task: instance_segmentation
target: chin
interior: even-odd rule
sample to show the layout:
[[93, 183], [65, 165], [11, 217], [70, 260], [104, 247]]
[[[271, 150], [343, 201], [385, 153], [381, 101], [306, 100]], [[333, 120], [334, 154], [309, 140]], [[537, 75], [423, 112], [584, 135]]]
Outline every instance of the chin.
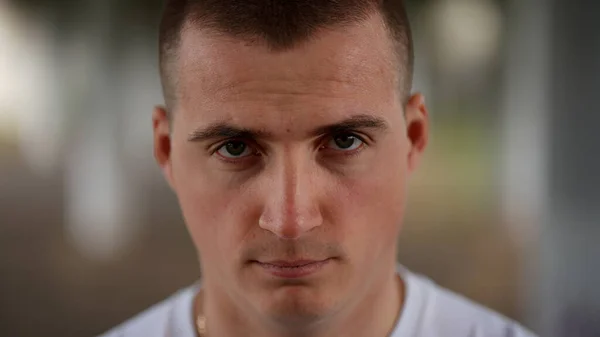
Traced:
[[324, 289], [320, 290], [304, 286], [287, 286], [271, 291], [262, 301], [264, 313], [279, 325], [288, 327], [295, 326], [302, 328], [307, 328], [316, 325], [325, 318], [334, 314], [337, 310], [337, 306], [331, 292]]

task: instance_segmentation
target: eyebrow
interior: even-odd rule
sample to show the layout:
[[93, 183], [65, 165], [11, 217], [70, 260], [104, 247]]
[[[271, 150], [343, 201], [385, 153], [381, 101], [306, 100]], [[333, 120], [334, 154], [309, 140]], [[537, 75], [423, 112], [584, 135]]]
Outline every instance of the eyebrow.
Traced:
[[269, 138], [273, 136], [269, 133], [261, 130], [256, 130], [245, 128], [240, 128], [224, 122], [217, 122], [204, 128], [192, 132], [188, 137], [188, 141], [193, 142], [200, 142], [213, 139], [224, 138], [233, 138], [250, 139]]
[[[205, 127], [194, 131], [188, 136], [188, 141], [193, 142], [200, 142], [213, 139], [226, 138], [255, 139], [264, 139], [274, 137], [271, 133], [262, 130], [238, 127], [225, 122], [216, 122]], [[384, 119], [370, 115], [365, 114], [361, 114], [350, 117], [339, 122], [315, 128], [308, 134], [315, 136], [326, 134], [333, 134], [346, 132], [359, 129], [371, 129], [383, 131], [387, 129], [388, 125]]]
[[315, 128], [311, 133], [312, 135], [333, 134], [346, 132], [359, 129], [372, 129], [382, 131], [386, 130], [388, 127], [388, 125], [384, 119], [370, 115], [362, 114], [360, 115], [356, 115], [336, 123]]

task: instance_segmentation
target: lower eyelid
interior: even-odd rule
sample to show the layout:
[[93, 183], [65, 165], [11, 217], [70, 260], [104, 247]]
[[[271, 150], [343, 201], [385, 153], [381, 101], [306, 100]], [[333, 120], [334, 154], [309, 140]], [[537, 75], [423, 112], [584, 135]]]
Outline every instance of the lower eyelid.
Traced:
[[367, 144], [363, 142], [360, 146], [355, 149], [351, 150], [343, 151], [345, 150], [339, 150], [326, 148], [325, 151], [329, 152], [329, 155], [336, 156], [352, 156], [358, 154], [358, 153], [363, 151], [368, 145]]
[[232, 164], [241, 164], [247, 161], [251, 160], [255, 160], [262, 155], [259, 151], [255, 150], [254, 150], [248, 155], [241, 157], [227, 157], [222, 155], [218, 153], [218, 149], [214, 154], [218, 157], [218, 159], [224, 162]]

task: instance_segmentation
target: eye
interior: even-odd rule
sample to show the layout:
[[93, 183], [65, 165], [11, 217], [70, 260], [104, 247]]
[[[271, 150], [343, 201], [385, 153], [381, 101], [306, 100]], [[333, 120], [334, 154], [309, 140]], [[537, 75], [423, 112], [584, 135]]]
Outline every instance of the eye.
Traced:
[[221, 146], [216, 152], [221, 156], [228, 159], [232, 159], [243, 158], [252, 155], [253, 153], [252, 149], [243, 141], [229, 141]]
[[339, 134], [334, 136], [330, 139], [325, 147], [331, 149], [338, 151], [342, 151], [346, 152], [355, 150], [359, 148], [364, 145], [364, 142], [357, 136], [353, 134], [347, 133], [345, 134]]

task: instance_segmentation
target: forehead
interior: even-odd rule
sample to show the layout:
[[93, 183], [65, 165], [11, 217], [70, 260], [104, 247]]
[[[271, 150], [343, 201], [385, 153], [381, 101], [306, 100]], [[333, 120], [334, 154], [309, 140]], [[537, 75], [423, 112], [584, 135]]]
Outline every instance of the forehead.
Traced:
[[222, 35], [218, 35], [190, 26], [183, 27], [177, 71], [177, 97], [183, 110], [188, 110], [192, 107], [205, 106], [244, 100], [248, 97], [266, 96], [284, 98], [289, 102], [297, 102], [306, 97], [313, 105], [321, 102], [333, 102], [336, 98], [350, 104], [353, 98], [366, 103], [365, 99], [384, 101], [397, 96], [398, 79], [391, 42], [381, 19], [376, 15], [367, 20], [348, 26], [324, 29], [308, 41], [287, 50], [274, 52], [265, 46]]

